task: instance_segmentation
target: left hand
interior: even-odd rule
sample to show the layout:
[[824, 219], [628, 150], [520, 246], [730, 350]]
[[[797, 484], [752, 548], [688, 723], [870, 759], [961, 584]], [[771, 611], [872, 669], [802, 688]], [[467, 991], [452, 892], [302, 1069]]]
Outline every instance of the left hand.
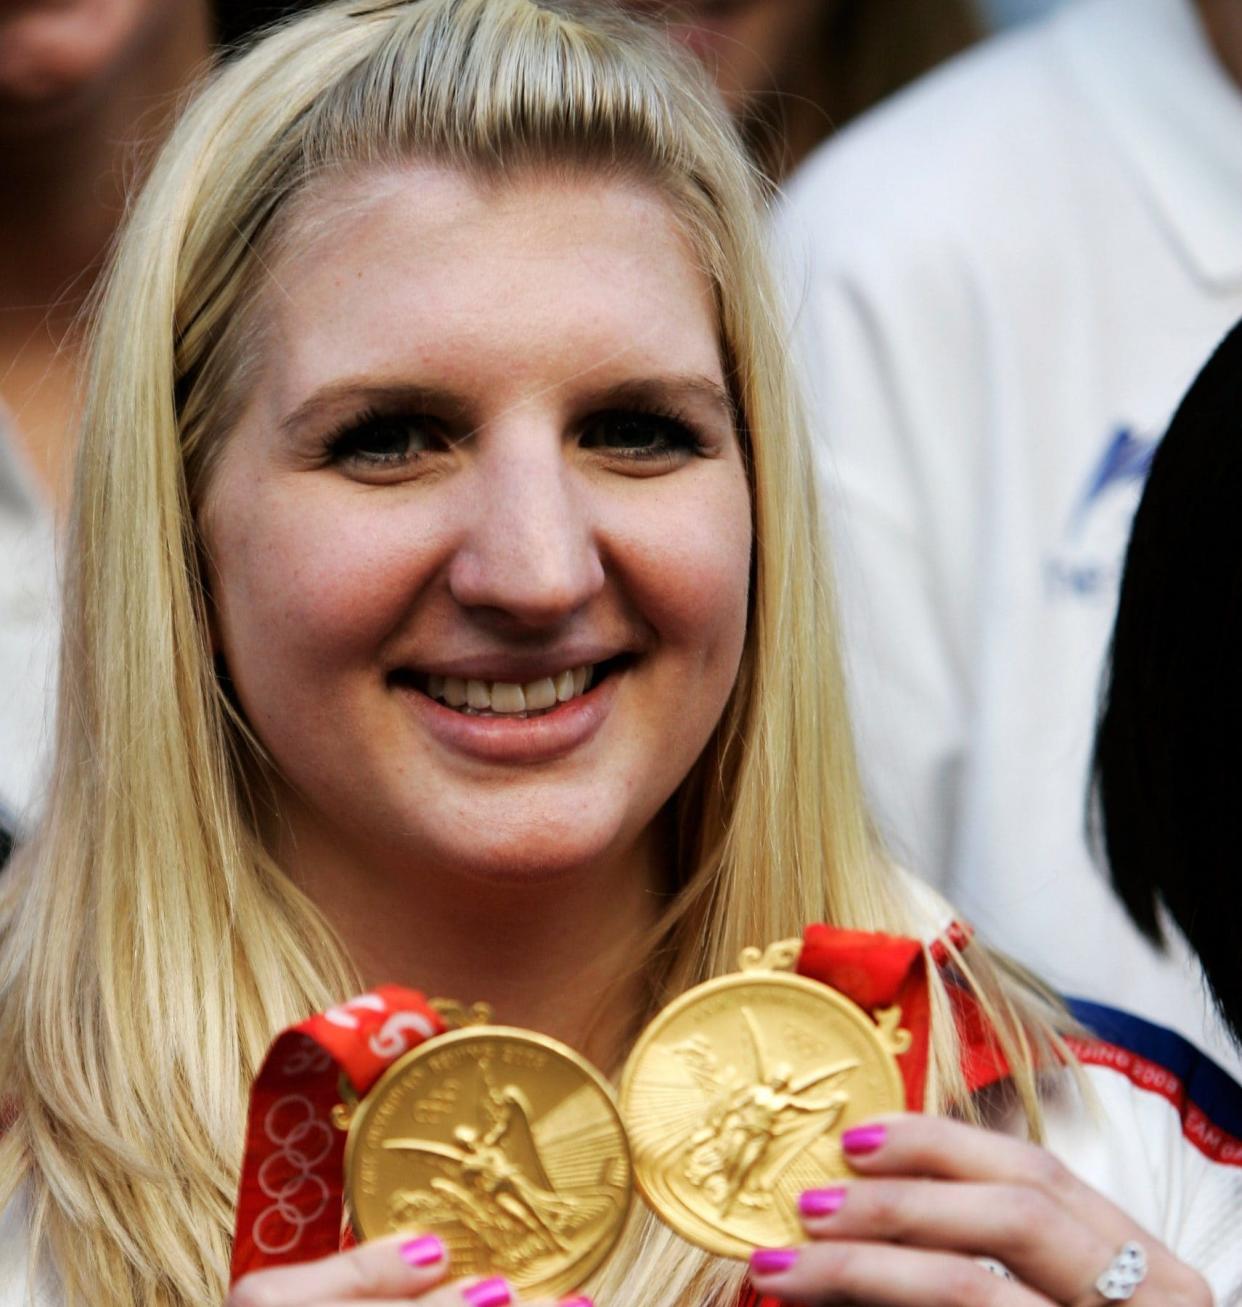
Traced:
[[[813, 1191], [819, 1198], [802, 1197], [802, 1220], [810, 1241], [781, 1258], [761, 1249], [752, 1261], [752, 1280], [760, 1295], [803, 1304], [867, 1303], [879, 1307], [1032, 1307], [1105, 1305], [1093, 1285], [1127, 1240], [1140, 1242], [1147, 1256], [1147, 1275], [1130, 1300], [1131, 1307], [1213, 1307], [1208, 1283], [1106, 1198], [1081, 1181], [1042, 1147], [948, 1119], [910, 1114], [885, 1118], [845, 1133], [846, 1158], [857, 1174], [846, 1186]], [[1012, 1272], [1012, 1281], [993, 1275], [975, 1259], [995, 1258]]]

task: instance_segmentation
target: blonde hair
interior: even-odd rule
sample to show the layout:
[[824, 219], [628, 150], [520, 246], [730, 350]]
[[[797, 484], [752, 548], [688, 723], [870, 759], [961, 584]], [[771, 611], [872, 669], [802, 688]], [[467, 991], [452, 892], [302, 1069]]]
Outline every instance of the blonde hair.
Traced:
[[[636, 177], [659, 189], [685, 226], [717, 293], [723, 342], [743, 422], [756, 532], [751, 620], [739, 681], [712, 742], [677, 796], [680, 889], [653, 954], [660, 998], [732, 966], [741, 947], [798, 933], [809, 920], [921, 935], [928, 925], [878, 851], [858, 794], [802, 422], [785, 364], [786, 342], [762, 255], [765, 229], [758, 181], [707, 83], [657, 36], [604, 7], [574, 0], [438, 0], [368, 3], [328, 4], [224, 67], [182, 121], [130, 218], [97, 316], [68, 575], [57, 760], [45, 825], [6, 879], [0, 959], [0, 1082], [16, 1113], [0, 1147], [1, 1200], [27, 1195], [33, 1254], [56, 1268], [67, 1302], [216, 1307], [225, 1287], [248, 1087], [274, 1032], [356, 989], [354, 971], [326, 920], [275, 864], [259, 837], [249, 737], [227, 703], [210, 653], [195, 515], [244, 393], [265, 264], [293, 200], [322, 173], [434, 159], [500, 181], [513, 170], [562, 165]], [[711, 1300], [737, 1293], [740, 1271], [692, 1249], [641, 1213], [595, 1287], [610, 1305]], [[1047, 1031], [1036, 992], [1005, 982], [982, 949], [971, 949], [972, 982], [1012, 1060], [1033, 1117], [1037, 1109], [1026, 1031]], [[944, 983], [934, 975], [934, 1060], [929, 1103], [969, 1113]]]

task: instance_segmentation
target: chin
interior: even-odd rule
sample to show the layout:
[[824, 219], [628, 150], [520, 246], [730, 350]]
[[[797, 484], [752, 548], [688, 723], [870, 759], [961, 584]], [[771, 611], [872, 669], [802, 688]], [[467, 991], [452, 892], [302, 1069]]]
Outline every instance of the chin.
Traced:
[[428, 843], [425, 831], [422, 839], [410, 843], [419, 849], [413, 860], [421, 878], [434, 869], [434, 875], [472, 883], [481, 890], [571, 884], [598, 876], [621, 863], [630, 863], [636, 854], [635, 837], [626, 830], [604, 823], [587, 825], [587, 819], [581, 814], [567, 814], [563, 822], [506, 823], [492, 815], [489, 826], [452, 832], [465, 837]]
[[597, 847], [571, 846], [535, 838], [526, 842], [479, 850], [471, 858], [458, 860], [459, 874], [468, 880], [497, 887], [505, 886], [533, 888], [575, 881], [608, 861], [606, 853]]

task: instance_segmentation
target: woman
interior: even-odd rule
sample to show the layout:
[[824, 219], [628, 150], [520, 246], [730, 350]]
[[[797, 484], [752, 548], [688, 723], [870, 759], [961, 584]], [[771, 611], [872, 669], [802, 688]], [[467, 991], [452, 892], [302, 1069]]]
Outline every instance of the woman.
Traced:
[[[274, 1032], [378, 980], [493, 1003], [499, 1020], [556, 1035], [611, 1071], [658, 1005], [700, 979], [731, 970], [743, 945], [786, 937], [812, 920], [933, 938], [946, 921], [876, 850], [857, 795], [797, 410], [765, 270], [753, 172], [705, 82], [616, 10], [571, 0], [350, 0], [295, 22], [225, 70], [181, 124], [132, 217], [99, 315], [75, 520], [57, 764], [48, 819], [6, 888], [0, 1076], [12, 1103], [3, 1149], [4, 1253], [5, 1283], [50, 1276], [49, 1302], [218, 1304], [224, 1292], [248, 1088]], [[1050, 1131], [1069, 1107], [1064, 1073], [1043, 1093], [1035, 1066], [1055, 1067], [1063, 1015], [1036, 989], [975, 946], [953, 956], [1013, 1074], [987, 1101], [968, 1095], [946, 976], [934, 971], [928, 1106], [964, 1118], [903, 1117], [864, 1134], [855, 1165], [876, 1181], [808, 1201], [809, 1247], [756, 1263], [754, 1286], [787, 1300], [1069, 1302], [1133, 1239], [1151, 1263], [1137, 1303], [1210, 1301], [1206, 1281], [1158, 1242], [1186, 1223], [1151, 1187], [1134, 1198], [1150, 1232], [1035, 1146], [970, 1123]], [[443, 1257], [415, 1268], [384, 1243], [241, 1280], [233, 1304], [459, 1297]], [[592, 1288], [607, 1303], [734, 1301], [747, 1269], [711, 1258], [639, 1215]], [[1236, 1283], [1227, 1248], [1204, 1263], [1222, 1293]], [[999, 1256], [1027, 1286], [993, 1279], [974, 1256]], [[1112, 1157], [1102, 1128], [1077, 1152]]]

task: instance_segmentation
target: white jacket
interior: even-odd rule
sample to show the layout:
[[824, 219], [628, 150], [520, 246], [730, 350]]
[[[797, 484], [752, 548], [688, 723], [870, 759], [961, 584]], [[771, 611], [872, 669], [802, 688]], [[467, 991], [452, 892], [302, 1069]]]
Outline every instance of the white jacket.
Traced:
[[938, 886], [987, 937], [1066, 993], [1113, 999], [1185, 1034], [1239, 1075], [1242, 1061], [1223, 1038], [1184, 948], [1163, 959], [1136, 934], [1089, 854], [1085, 837], [1088, 770], [1103, 658], [1113, 622], [1120, 565], [1151, 451], [1196, 372], [1242, 311], [1242, 95], [1215, 61], [1189, 0], [1076, 0], [1045, 21], [977, 47], [846, 129], [809, 161], [793, 182], [778, 233], [790, 257], [796, 331], [814, 385], [818, 467], [839, 570], [851, 694], [867, 788], [896, 856]]

